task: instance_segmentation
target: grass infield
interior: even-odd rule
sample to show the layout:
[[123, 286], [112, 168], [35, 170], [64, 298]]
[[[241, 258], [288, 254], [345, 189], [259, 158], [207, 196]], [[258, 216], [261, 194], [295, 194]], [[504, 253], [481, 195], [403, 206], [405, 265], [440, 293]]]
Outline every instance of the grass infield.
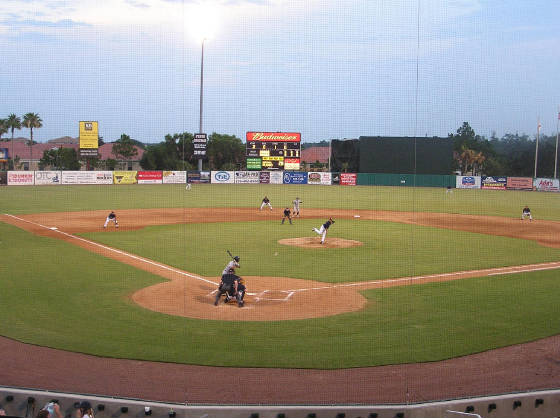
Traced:
[[[128, 296], [137, 289], [159, 282], [160, 278], [57, 240], [36, 236], [0, 222], [1, 286], [0, 334], [29, 343], [104, 356], [222, 366], [324, 368], [341, 368], [440, 360], [559, 334], [557, 271], [545, 271], [364, 291], [369, 302], [363, 311], [324, 318], [292, 321], [234, 323], [180, 318], [148, 311], [132, 303]], [[279, 256], [262, 264], [262, 256], [276, 251], [276, 240], [289, 233], [289, 227], [271, 221], [154, 227], [138, 231], [85, 235], [89, 237], [200, 274], [217, 276], [223, 266], [225, 247], [243, 244], [243, 275], [283, 275], [333, 282], [362, 280], [499, 265], [558, 260], [559, 250], [542, 247], [529, 241], [375, 221], [357, 223], [342, 221], [328, 235], [362, 240], [365, 246], [319, 253], [282, 246]], [[0, 189], [1, 213], [163, 207], [257, 206], [266, 193], [277, 208], [299, 196], [307, 207], [330, 207], [390, 210], [437, 211], [519, 217], [521, 208], [528, 203], [537, 219], [559, 219], [559, 194], [460, 190], [447, 197], [444, 190], [371, 187], [253, 186], [195, 185], [190, 192], [176, 186], [6, 187]], [[318, 224], [313, 220], [300, 220], [292, 227], [303, 232]]]

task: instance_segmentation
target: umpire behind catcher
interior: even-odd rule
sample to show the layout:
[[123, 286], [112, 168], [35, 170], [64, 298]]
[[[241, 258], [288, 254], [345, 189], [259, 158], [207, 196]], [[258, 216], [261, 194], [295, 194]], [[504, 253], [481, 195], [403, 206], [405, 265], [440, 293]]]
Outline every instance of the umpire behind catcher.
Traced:
[[239, 307], [244, 307], [244, 297], [246, 288], [244, 282], [242, 278], [232, 273], [229, 273], [222, 276], [221, 282], [218, 288], [217, 294], [214, 303], [215, 306], [217, 306], [221, 297], [221, 295], [225, 293], [226, 297], [224, 302], [227, 303], [229, 302], [230, 298], [235, 297], [237, 301]]

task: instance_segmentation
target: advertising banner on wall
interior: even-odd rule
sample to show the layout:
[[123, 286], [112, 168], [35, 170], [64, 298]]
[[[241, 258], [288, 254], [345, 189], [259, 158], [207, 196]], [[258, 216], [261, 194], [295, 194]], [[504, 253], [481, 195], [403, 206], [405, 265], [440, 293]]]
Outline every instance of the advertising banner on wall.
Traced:
[[527, 177], [507, 177], [507, 181], [506, 185], [507, 189], [520, 190], [532, 190], [533, 188], [533, 178]]
[[138, 184], [161, 184], [162, 182], [162, 172], [160, 171], [138, 171], [137, 176]]
[[286, 184], [307, 184], [308, 174], [307, 172], [291, 172], [285, 171], [283, 175], [283, 183]]
[[163, 171], [162, 174], [162, 180], [163, 184], [185, 184], [187, 179], [187, 172], [185, 171]]
[[355, 173], [340, 173], [340, 185], [346, 185], [351, 186], [349, 185], [355, 186], [357, 183], [357, 174]]
[[271, 173], [270, 171], [270, 176], [269, 180], [270, 184], [283, 184], [283, 171], [272, 171]]
[[0, 148], [0, 162], [7, 162], [9, 157], [8, 148]]
[[57, 185], [61, 184], [61, 171], [35, 171], [35, 185]]
[[235, 172], [233, 171], [211, 171], [211, 183], [223, 183], [230, 184], [235, 182]]
[[270, 182], [270, 173], [272, 172], [262, 171], [261, 170], [259, 178], [259, 182], [262, 184], [269, 184]]
[[481, 177], [479, 176], [457, 176], [456, 179], [456, 188], [471, 189], [479, 189], [481, 186]]
[[109, 171], [62, 171], [62, 184], [113, 184], [113, 172]]
[[34, 172], [26, 171], [8, 171], [7, 176], [7, 185], [34, 185]]
[[211, 172], [209, 171], [188, 171], [187, 174], [187, 182], [190, 183], [210, 183], [210, 178]]
[[137, 182], [137, 171], [114, 171], [113, 174], [113, 180], [114, 184], [136, 184]]
[[506, 190], [507, 177], [489, 176], [481, 176], [481, 188], [489, 190]]
[[534, 186], [536, 190], [541, 191], [553, 191], [558, 192], [560, 189], [560, 183], [559, 179], [536, 178], [534, 181]]
[[321, 185], [331, 185], [332, 180], [331, 173], [329, 172], [309, 172], [308, 175], [308, 184]]
[[236, 171], [235, 174], [235, 183], [243, 183], [258, 184], [260, 181], [260, 172], [246, 171]]

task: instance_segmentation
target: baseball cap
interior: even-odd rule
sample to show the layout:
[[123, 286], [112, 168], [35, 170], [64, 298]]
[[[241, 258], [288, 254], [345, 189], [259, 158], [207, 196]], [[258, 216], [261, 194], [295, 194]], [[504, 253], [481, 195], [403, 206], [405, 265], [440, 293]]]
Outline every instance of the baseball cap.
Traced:
[[79, 409], [90, 409], [92, 408], [90, 402], [88, 401], [81, 401], [79, 405]]

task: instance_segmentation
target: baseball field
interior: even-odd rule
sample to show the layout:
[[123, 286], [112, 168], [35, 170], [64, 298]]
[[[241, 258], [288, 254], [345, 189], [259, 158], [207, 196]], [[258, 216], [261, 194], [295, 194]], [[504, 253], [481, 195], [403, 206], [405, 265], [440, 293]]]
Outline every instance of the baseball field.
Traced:
[[[457, 190], [447, 195], [444, 190], [429, 188], [195, 185], [190, 192], [180, 186], [44, 187], [2, 188], [2, 229], [3, 278], [1, 335], [25, 342], [103, 356], [207, 365], [255, 367], [343, 368], [432, 361], [461, 356], [558, 334], [557, 310], [560, 251], [560, 200], [557, 194], [546, 193]], [[213, 307], [212, 299], [222, 269], [229, 259], [226, 249], [242, 257], [240, 274], [247, 279], [247, 304], [242, 310], [233, 305]], [[292, 225], [280, 223], [282, 210], [297, 196], [303, 200], [302, 215]], [[319, 226], [331, 215], [336, 220], [323, 247], [311, 229]], [[102, 229], [105, 216], [111, 210], [116, 210], [121, 228]], [[520, 221], [521, 208], [527, 204], [532, 208], [535, 221]], [[257, 210], [263, 195], [269, 196], [275, 210]], [[85, 338], [75, 339], [75, 329], [89, 330]], [[122, 256], [122, 251], [147, 260]]]
[[[560, 195], [554, 193], [457, 190], [449, 194], [438, 188], [239, 185], [194, 185], [190, 191], [179, 185], [5, 187], [0, 190], [1, 310], [0, 335], [19, 342], [97, 356], [207, 366], [314, 369], [340, 369], [441, 361], [560, 335], [558, 316], [560, 253]], [[229, 259], [227, 249], [242, 259], [238, 273], [245, 278], [248, 290], [245, 307], [212, 303], [221, 271]], [[303, 202], [300, 217], [281, 225], [282, 212], [298, 196]], [[314, 231], [331, 215], [335, 220], [323, 246]], [[116, 211], [120, 228], [102, 226], [110, 210]], [[268, 196], [275, 210], [258, 210], [263, 195]], [[530, 206], [534, 221], [520, 220], [522, 207]]]

